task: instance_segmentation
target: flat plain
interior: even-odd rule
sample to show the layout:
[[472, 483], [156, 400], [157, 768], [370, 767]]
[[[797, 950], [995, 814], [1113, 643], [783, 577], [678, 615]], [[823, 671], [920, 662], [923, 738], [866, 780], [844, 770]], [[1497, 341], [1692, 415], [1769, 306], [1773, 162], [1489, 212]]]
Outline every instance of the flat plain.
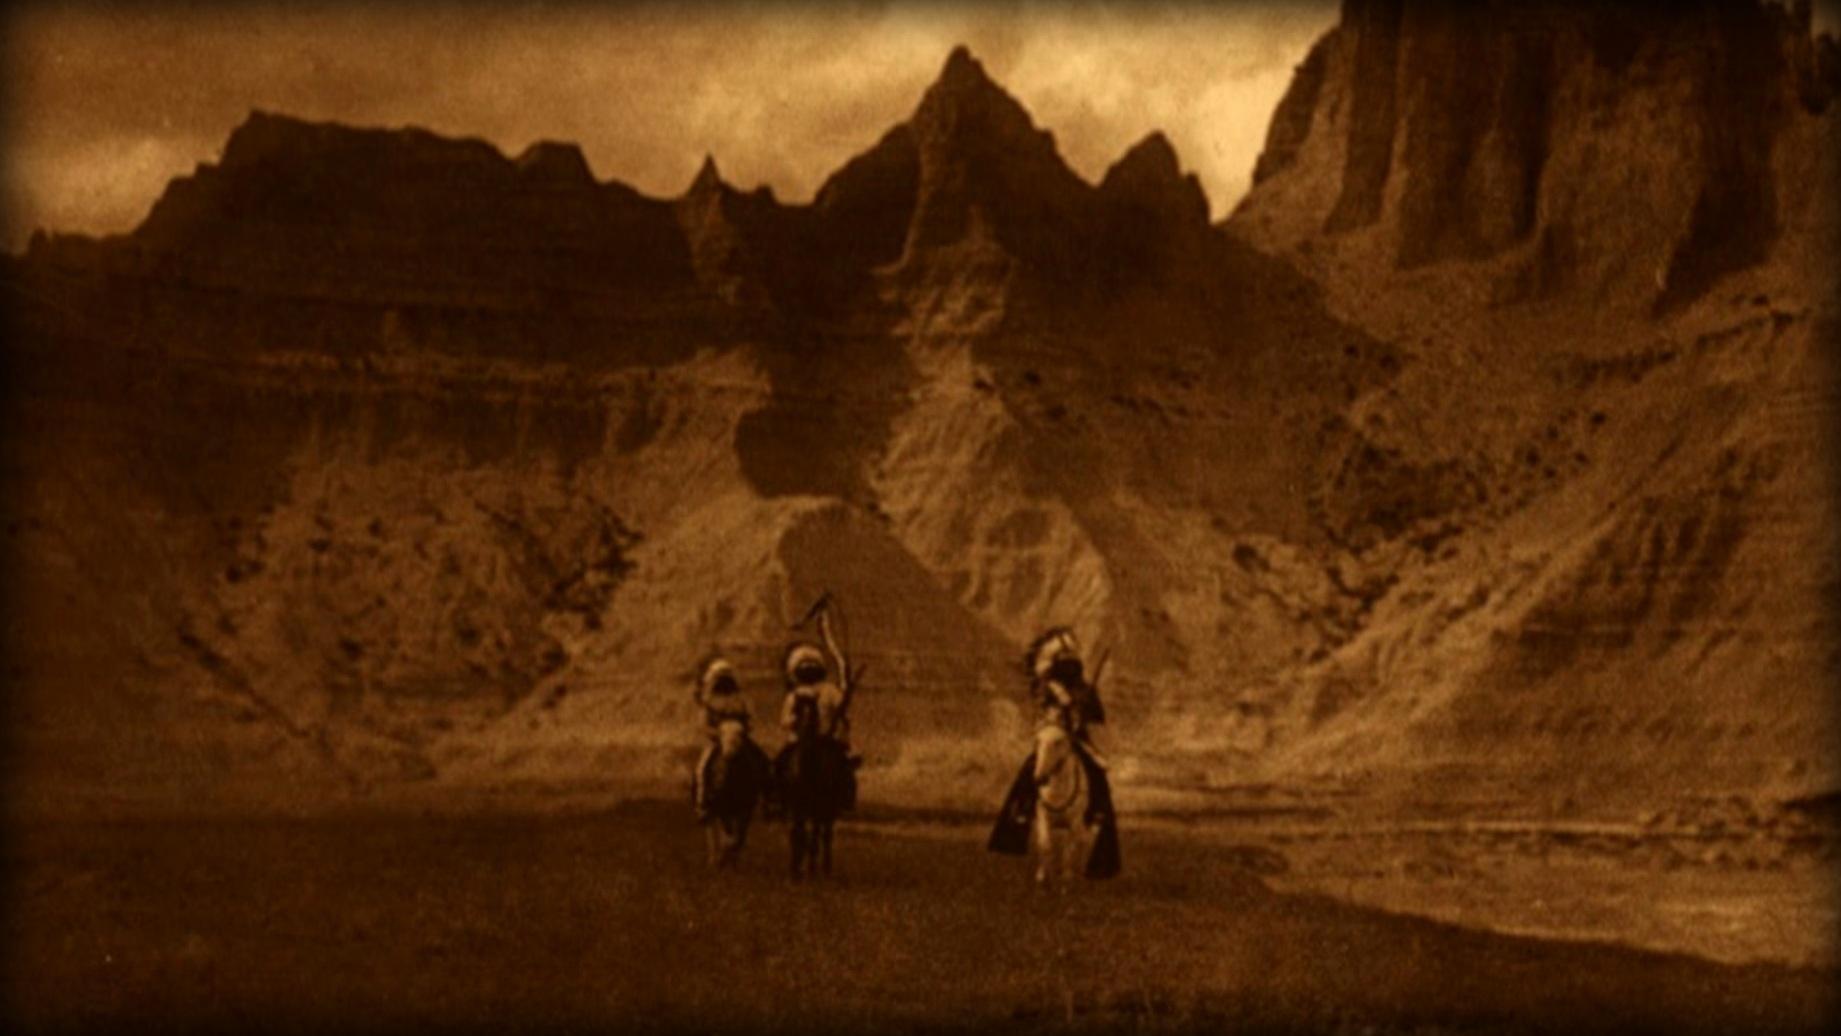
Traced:
[[864, 819], [841, 827], [833, 878], [796, 886], [784, 876], [784, 826], [757, 826], [740, 871], [713, 874], [702, 867], [700, 835], [678, 803], [638, 802], [567, 816], [380, 816], [285, 820], [149, 820], [17, 825], [7, 847], [10, 880], [5, 1005], [15, 1030], [540, 1031], [581, 1028], [672, 1031], [864, 1030], [1441, 1032], [1450, 1031], [1822, 1031], [1835, 1007], [1833, 965], [1735, 964], [1596, 941], [1497, 933], [1360, 906], [1296, 888], [1300, 873], [1274, 874], [1271, 851], [1224, 842], [1222, 821], [1186, 832], [1164, 823], [1125, 825], [1126, 874], [1060, 895], [1034, 889], [1025, 862], [984, 852], [981, 824]]

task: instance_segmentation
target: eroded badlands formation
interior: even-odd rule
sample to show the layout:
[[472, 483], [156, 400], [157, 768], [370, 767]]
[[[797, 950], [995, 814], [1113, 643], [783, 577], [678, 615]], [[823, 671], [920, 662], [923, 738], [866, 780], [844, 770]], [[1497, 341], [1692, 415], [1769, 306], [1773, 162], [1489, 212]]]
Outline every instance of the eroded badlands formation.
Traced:
[[6, 493], [9, 781], [15, 808], [312, 808], [336, 801], [675, 793], [692, 744], [689, 675], [708, 649], [730, 650], [765, 710], [787, 626], [824, 586], [841, 593], [869, 681], [858, 708], [868, 798], [904, 805], [988, 805], [1021, 752], [1020, 647], [1042, 625], [1068, 621], [1110, 652], [1108, 744], [1125, 794], [1148, 806], [1178, 788], [1254, 782], [1569, 808], [1728, 792], [1774, 799], [1832, 791], [1838, 647], [1833, 345], [1837, 50], [1799, 11], [1734, 0], [1663, 16], [1560, 3], [1465, 15], [1445, 4], [1349, 2], [1278, 105], [1252, 193], [1221, 223], [1165, 138], [1152, 134], [1091, 185], [968, 52], [955, 51], [913, 113], [799, 206], [725, 183], [714, 161], [674, 200], [597, 180], [573, 145], [543, 143], [512, 159], [481, 142], [251, 114], [213, 162], [172, 183], [137, 230], [116, 238], [42, 236], [6, 264], [10, 334]]

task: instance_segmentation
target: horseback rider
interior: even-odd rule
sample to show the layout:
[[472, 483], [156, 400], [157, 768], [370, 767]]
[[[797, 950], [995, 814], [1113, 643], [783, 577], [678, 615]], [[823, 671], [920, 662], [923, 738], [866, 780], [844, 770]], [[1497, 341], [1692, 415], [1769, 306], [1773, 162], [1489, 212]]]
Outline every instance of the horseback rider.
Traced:
[[848, 709], [854, 688], [849, 665], [833, 634], [828, 610], [820, 610], [817, 619], [825, 647], [801, 640], [790, 645], [784, 657], [786, 688], [779, 721], [789, 738], [780, 758], [783, 763], [803, 738], [810, 736], [835, 740], [846, 759], [851, 776], [845, 794], [845, 808], [854, 808], [856, 790], [854, 772], [861, 764], [861, 756], [852, 753]]
[[733, 665], [725, 658], [718, 656], [707, 662], [701, 671], [694, 692], [694, 699], [701, 709], [701, 728], [707, 743], [696, 765], [693, 776], [693, 798], [699, 820], [707, 819], [709, 808], [709, 771], [719, 749], [719, 730], [724, 721], [739, 721], [745, 733], [751, 722], [751, 709], [739, 686]]
[[848, 740], [848, 721], [842, 714], [844, 691], [831, 677], [824, 653], [818, 646], [805, 642], [797, 642], [789, 647], [784, 660], [786, 690], [781, 709], [781, 725], [791, 739], [797, 741], [809, 730], [819, 736], [836, 737], [841, 743]]
[[1031, 644], [1028, 661], [1032, 682], [1032, 695], [1037, 703], [1046, 708], [1056, 706], [1065, 711], [1068, 729], [1078, 747], [1092, 762], [1103, 770], [1108, 766], [1092, 739], [1091, 726], [1105, 723], [1105, 712], [1099, 697], [1096, 682], [1087, 679], [1079, 643], [1072, 630], [1066, 627], [1053, 627]]
[[[1099, 831], [1085, 868], [1088, 878], [1108, 878], [1120, 872], [1120, 858], [1116, 820], [1106, 763], [1092, 742], [1090, 726], [1105, 723], [1105, 714], [1097, 690], [1098, 677], [1103, 674], [1105, 659], [1090, 679], [1082, 662], [1080, 645], [1071, 628], [1057, 626], [1032, 641], [1025, 658], [1032, 699], [1041, 720], [1037, 735], [1058, 725], [1066, 730], [1075, 754], [1090, 781], [1085, 820]], [[986, 846], [993, 852], [1020, 855], [1028, 851], [1030, 820], [1035, 813], [1038, 793], [1035, 771], [1036, 756], [1033, 752], [1023, 765], [1006, 796]]]

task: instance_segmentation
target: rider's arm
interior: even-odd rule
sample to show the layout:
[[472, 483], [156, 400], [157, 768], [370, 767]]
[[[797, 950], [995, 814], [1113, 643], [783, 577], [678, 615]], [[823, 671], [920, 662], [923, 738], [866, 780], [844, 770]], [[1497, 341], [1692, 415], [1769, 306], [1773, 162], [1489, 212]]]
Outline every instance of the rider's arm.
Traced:
[[718, 709], [703, 685], [699, 683], [693, 690], [693, 699], [696, 705], [699, 725], [706, 736], [713, 737], [717, 736], [717, 728], [719, 720]]
[[1075, 705], [1074, 697], [1059, 680], [1052, 679], [1045, 681], [1045, 695], [1055, 703], [1065, 707], [1071, 707]]
[[847, 701], [851, 690], [851, 677], [848, 661], [838, 644], [831, 627], [829, 609], [821, 612], [818, 618], [819, 631], [827, 649], [836, 661], [839, 687], [844, 693]]
[[1099, 692], [1108, 669], [1111, 651], [1102, 654], [1090, 677], [1085, 682], [1085, 709], [1087, 722], [1102, 724], [1106, 722], [1105, 709]]
[[837, 662], [837, 684], [841, 693], [833, 726], [833, 735], [848, 740], [848, 711], [854, 692], [854, 678], [847, 659], [844, 655], [831, 628], [829, 609], [819, 615], [819, 628], [826, 646]]

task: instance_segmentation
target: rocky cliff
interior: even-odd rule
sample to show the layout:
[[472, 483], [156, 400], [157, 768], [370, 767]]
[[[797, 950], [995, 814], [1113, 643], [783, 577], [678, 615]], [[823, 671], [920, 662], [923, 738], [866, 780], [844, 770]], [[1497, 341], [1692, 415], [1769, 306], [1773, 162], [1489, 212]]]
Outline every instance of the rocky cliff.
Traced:
[[1381, 264], [1401, 271], [1459, 259], [1488, 267], [1487, 294], [1496, 302], [1566, 296], [1600, 307], [1670, 311], [1703, 296], [1717, 280], [1832, 230], [1827, 195], [1810, 176], [1832, 147], [1830, 108], [1841, 85], [1841, 55], [1832, 36], [1812, 37], [1809, 4], [1701, 2], [1665, 8], [1581, 4], [1491, 5], [1349, 0], [1339, 26], [1315, 46], [1276, 111], [1250, 193], [1235, 221], [1241, 231], [1279, 249], [1318, 239], [1363, 238]]
[[1353, 481], [1429, 520], [1439, 546], [1408, 568], [1357, 638], [1285, 700], [1309, 734], [1281, 752], [1290, 766], [1421, 771], [1428, 788], [1482, 781], [1589, 800], [1611, 789], [1815, 783], [1834, 733], [1836, 561], [1833, 458], [1836, 210], [1826, 185], [1836, 175], [1836, 42], [1811, 35], [1808, 5], [1708, 3], [1663, 10], [1556, 4], [1494, 8], [1355, 2], [1303, 63], [1276, 113], [1252, 191], [1226, 229], [1290, 260], [1323, 287], [1332, 311], [1401, 349], [1402, 376], [1357, 409], [1376, 452], [1349, 470]]
[[955, 51], [913, 112], [800, 206], [725, 183], [714, 159], [672, 200], [597, 181], [573, 147], [542, 143], [514, 160], [481, 143], [252, 114], [214, 162], [173, 183], [137, 231], [111, 240], [45, 236], [5, 269], [14, 318], [6, 464], [15, 807], [308, 806], [350, 798], [537, 801], [670, 789], [694, 747], [688, 680], [712, 647], [733, 653], [760, 710], [772, 706], [786, 626], [823, 587], [841, 594], [869, 680], [858, 712], [869, 796], [897, 803], [973, 805], [1001, 792], [1023, 725], [1019, 649], [1044, 624], [1068, 621], [1111, 652], [1109, 748], [1132, 803], [1223, 782], [1327, 780], [1349, 788], [1475, 792], [1549, 804], [1618, 787], [1650, 798], [1713, 788], [1786, 795], [1829, 786], [1827, 675], [1837, 664], [1829, 452], [1833, 299], [1815, 287], [1833, 219], [1809, 174], [1833, 167], [1832, 46], [1778, 10], [1731, 2], [1654, 24], [1560, 4], [1475, 16], [1440, 7], [1351, 4], [1280, 104], [1250, 198], [1220, 227], [1166, 139], [1154, 133], [1089, 184], [969, 52]]

